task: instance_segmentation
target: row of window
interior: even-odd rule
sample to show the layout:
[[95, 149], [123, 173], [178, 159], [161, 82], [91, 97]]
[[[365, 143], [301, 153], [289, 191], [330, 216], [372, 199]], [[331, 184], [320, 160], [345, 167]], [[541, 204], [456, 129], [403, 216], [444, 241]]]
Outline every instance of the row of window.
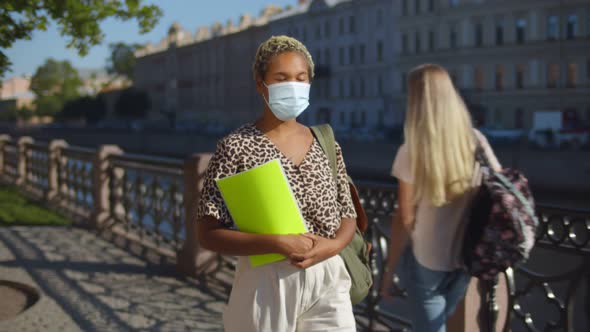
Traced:
[[[368, 112], [365, 110], [360, 110], [348, 112], [340, 111], [335, 114], [326, 113], [327, 110], [320, 110], [315, 113], [315, 123], [328, 123], [337, 124], [341, 127], [358, 128], [362, 128], [367, 126], [368, 122], [367, 120], [368, 116]], [[377, 123], [382, 126], [384, 122], [384, 111], [377, 111]], [[309, 123], [310, 117], [311, 119], [313, 112], [305, 113], [306, 120], [305, 118], [304, 121]], [[332, 119], [332, 115], [336, 115], [334, 119]]]
[[[473, 86], [461, 86], [456, 72], [451, 69], [450, 74], [454, 82], [458, 87], [468, 89], [474, 89], [480, 91], [484, 90], [486, 85], [485, 72], [483, 66], [475, 66], [473, 73]], [[554, 63], [549, 63], [546, 68], [546, 78], [544, 87], [552, 89], [562, 87], [561, 82], [562, 69], [560, 64]], [[501, 91], [506, 89], [506, 85], [508, 72], [503, 65], [495, 65], [493, 73], [493, 82], [495, 91]], [[576, 88], [579, 84], [579, 65], [576, 63], [568, 63], [565, 72], [566, 76], [565, 83], [565, 88]], [[529, 72], [527, 65], [521, 64], [517, 64], [514, 70], [514, 88], [518, 90], [523, 89], [527, 87], [526, 77]], [[401, 80], [402, 91], [406, 92], [407, 86], [407, 74], [402, 73]], [[590, 83], [590, 58], [586, 64], [586, 80]]]
[[413, 13], [416, 14], [420, 14], [423, 10], [422, 4], [423, 5], [425, 6], [424, 10], [428, 12], [430, 12], [434, 11], [435, 0], [412, 0], [412, 1], [406, 0], [402, 0], [402, 5], [401, 12], [403, 16], [407, 16], [408, 15], [410, 10], [410, 6], [409, 5], [413, 2]]
[[[432, 12], [436, 9], [435, 7], [437, 0], [402, 0], [402, 5], [401, 12], [403, 16], [408, 16], [406, 15], [413, 14], [418, 15], [424, 11], [428, 12]], [[447, 1], [450, 8], [451, 7], [455, 7], [460, 4], [460, 0], [438, 0], [441, 1]], [[486, 0], [469, 0], [476, 3], [481, 3]], [[412, 10], [412, 13], [409, 11]], [[413, 5], [413, 7], [410, 6]]]
[[[364, 64], [366, 63], [366, 47], [364, 43], [356, 46], [352, 45], [347, 48], [342, 46], [338, 50], [338, 65], [343, 66], [347, 65]], [[322, 65], [332, 65], [332, 58], [331, 49], [327, 48], [322, 53], [321, 49], [317, 49], [314, 53], [314, 63]], [[384, 45], [382, 41], [378, 41], [375, 46], [376, 61], [381, 63], [384, 59]]]
[[340, 125], [344, 126], [349, 125], [353, 127], [364, 127], [367, 123], [367, 118], [366, 111], [362, 110], [363, 111], [353, 112], [355, 111], [348, 113], [348, 115], [349, 121], [347, 122], [346, 112], [340, 112]]
[[[435, 30], [432, 29], [427, 32], [427, 44], [425, 50], [422, 41], [422, 34], [418, 30], [414, 34], [414, 43], [413, 52], [418, 54], [424, 51], [432, 52], [437, 49], [437, 40]], [[556, 40], [561, 37], [559, 17], [556, 15], [547, 16], [546, 40]], [[567, 16], [567, 21], [565, 27], [565, 33], [563, 37], [566, 39], [574, 39], [579, 36], [578, 15], [574, 13]], [[525, 18], [517, 18], [515, 22], [515, 42], [522, 45], [527, 39], [527, 30], [528, 20]], [[471, 28], [473, 32], [473, 45], [481, 48], [484, 44], [484, 26], [482, 22], [475, 22]], [[497, 20], [494, 27], [494, 43], [498, 46], [504, 45], [505, 41], [505, 24], [504, 20]], [[458, 28], [458, 24], [450, 24], [448, 39], [450, 49], [455, 49], [459, 47], [458, 38], [459, 33]], [[411, 38], [408, 33], [402, 33], [401, 38], [401, 54], [409, 54], [411, 51], [409, 45], [409, 38]], [[589, 18], [587, 35], [590, 36], [590, 16]]]
[[[312, 97], [323, 98], [342, 97], [352, 97], [354, 98], [359, 97], [363, 98], [372, 96], [375, 97], [383, 96], [385, 92], [384, 85], [384, 79], [382, 75], [377, 76], [373, 92], [368, 91], [368, 82], [363, 78], [357, 78], [333, 80], [329, 79], [319, 79], [315, 81], [312, 86]], [[332, 82], [337, 82], [337, 90], [332, 90]]]
[[[546, 18], [546, 40], [556, 40], [562, 37], [560, 30], [561, 25], [560, 21], [560, 17], [556, 15], [551, 15]], [[565, 32], [565, 39], [573, 39], [582, 33], [578, 33], [579, 29], [578, 19], [578, 14], [574, 13], [568, 15], [566, 19]], [[590, 17], [589, 15], [587, 26], [587, 35], [590, 36]]]
[[[357, 17], [353, 15], [346, 17], [339, 17], [337, 21], [338, 23], [338, 35], [343, 36], [349, 34], [354, 34], [358, 32], [357, 27]], [[314, 33], [313, 37], [317, 41], [324, 39], [330, 39], [332, 36], [332, 22], [330, 19], [326, 19], [323, 23], [316, 23], [313, 29]], [[301, 28], [295, 27], [291, 27], [287, 30], [287, 34], [297, 38], [301, 38], [302, 42], [307, 42], [308, 35], [307, 26], [302, 26]], [[375, 13], [375, 25], [379, 27], [383, 26], [384, 18], [383, 10], [379, 8]], [[373, 21], [371, 17], [369, 21]]]
[[[484, 110], [482, 113], [474, 115], [474, 120], [478, 126], [484, 126], [504, 128], [507, 127], [513, 127], [519, 129], [523, 129], [531, 125], [533, 113], [536, 111], [532, 110], [525, 111], [522, 107], [516, 107], [513, 111], [504, 109], [496, 108], [493, 110]], [[577, 114], [577, 118], [581, 121], [582, 124], [590, 124], [590, 108], [587, 108], [584, 115], [583, 110], [579, 110], [574, 107], [566, 107], [561, 109], [563, 109]], [[507, 125], [507, 122], [510, 122], [510, 118], [505, 115], [513, 115], [512, 125]], [[526, 118], [528, 125], [525, 126], [525, 118]]]

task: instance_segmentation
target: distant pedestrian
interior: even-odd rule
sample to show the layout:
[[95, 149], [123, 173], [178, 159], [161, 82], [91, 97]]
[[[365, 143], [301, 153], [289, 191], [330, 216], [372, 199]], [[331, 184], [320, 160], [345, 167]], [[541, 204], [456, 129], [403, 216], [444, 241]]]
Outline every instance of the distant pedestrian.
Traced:
[[[309, 93], [314, 71], [312, 58], [303, 44], [291, 37], [279, 36], [269, 39], [261, 44], [257, 52], [254, 65], [254, 76], [257, 90], [264, 102], [264, 109], [256, 122], [244, 125], [218, 142], [217, 149], [209, 164], [198, 208], [198, 242], [203, 247], [222, 254], [240, 256], [228, 305], [223, 316], [224, 329], [229, 332], [270, 331], [274, 332], [317, 331], [356, 331], [350, 296], [351, 280], [339, 252], [351, 241], [356, 229], [356, 212], [352, 201], [341, 149], [336, 145], [338, 173], [335, 177], [326, 155], [308, 127], [295, 120], [309, 106]], [[214, 180], [232, 175], [261, 165], [274, 159], [280, 159], [310, 233], [301, 235], [273, 235], [253, 234], [237, 231]], [[246, 256], [280, 252], [287, 260], [252, 268]]]
[[399, 181], [398, 202], [399, 206], [392, 222], [391, 243], [381, 287], [382, 296], [388, 296], [391, 287], [393, 271], [397, 264], [407, 273], [406, 282], [409, 298], [412, 303], [412, 317], [414, 332], [444, 332], [447, 319], [454, 311], [456, 306], [464, 296], [470, 278], [463, 268], [461, 253], [467, 211], [481, 180], [481, 171], [475, 160], [475, 150], [478, 143], [482, 146], [493, 167], [499, 171], [500, 165], [485, 137], [473, 127], [469, 113], [445, 69], [437, 65], [427, 64], [415, 68], [409, 75], [406, 119], [404, 128], [405, 142], [398, 150], [391, 172]]

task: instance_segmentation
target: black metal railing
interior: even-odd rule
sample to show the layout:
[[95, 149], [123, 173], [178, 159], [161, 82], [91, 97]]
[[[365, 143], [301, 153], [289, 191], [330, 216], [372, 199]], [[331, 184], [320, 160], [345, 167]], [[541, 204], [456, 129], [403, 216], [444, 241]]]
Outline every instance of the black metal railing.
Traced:
[[[540, 223], [537, 235], [537, 242], [528, 262], [517, 267], [514, 271], [510, 269], [501, 275], [507, 286], [507, 317], [503, 327], [503, 331], [578, 331], [587, 330], [590, 305], [590, 210], [575, 210], [541, 205], [537, 207]], [[408, 318], [400, 315], [386, 306], [380, 298], [378, 289], [383, 265], [387, 257], [389, 241], [389, 225], [397, 204], [396, 200], [397, 186], [366, 182], [357, 183], [362, 201], [370, 221], [370, 225], [367, 235], [373, 247], [372, 254], [373, 273], [375, 284], [365, 303], [359, 308], [359, 312], [367, 317], [367, 329], [371, 330], [376, 326], [384, 326], [392, 331], [406, 331], [411, 329], [411, 324]], [[496, 281], [482, 285], [484, 291], [479, 315], [480, 325], [484, 331], [496, 331], [496, 320], [498, 316]], [[393, 295], [402, 301], [405, 297], [405, 292], [400, 285], [400, 278], [395, 275]], [[576, 304], [586, 301], [581, 308]]]
[[[379, 293], [379, 286], [381, 282], [382, 268], [387, 258], [390, 232], [389, 228], [393, 214], [397, 206], [397, 185], [358, 181], [356, 183], [363, 206], [369, 220], [369, 227], [366, 234], [367, 240], [372, 244], [371, 259], [372, 271], [374, 282], [373, 286], [365, 302], [360, 305], [359, 313], [367, 318], [366, 330], [373, 331], [378, 325], [387, 327], [392, 331], [405, 331], [410, 329], [411, 324], [408, 318], [401, 315], [390, 308], [386, 308], [382, 303]], [[400, 278], [395, 274], [393, 296], [399, 299], [405, 299], [406, 293], [399, 284]]]
[[[139, 240], [172, 255], [179, 250], [187, 237], [184, 233], [185, 214], [184, 186], [197, 184], [184, 184], [184, 160], [129, 154], [109, 154], [103, 160], [99, 151], [87, 148], [62, 146], [51, 152], [52, 148], [40, 143], [26, 143], [21, 145], [25, 151], [19, 151], [19, 145], [12, 140], [2, 144], [2, 182], [13, 184], [19, 179], [24, 189], [35, 192], [55, 191], [56, 195], [50, 195], [58, 208], [83, 220], [89, 220], [97, 208], [95, 203], [98, 185], [108, 187], [108, 201], [105, 212], [109, 227], [117, 227]], [[508, 314], [506, 321], [501, 323], [504, 331], [590, 331], [588, 319], [590, 308], [590, 210], [576, 210], [542, 205], [537, 207], [540, 223], [537, 236], [537, 243], [528, 262], [499, 276], [507, 285], [507, 297], [507, 306], [501, 309]], [[375, 283], [366, 301], [355, 308], [366, 329], [385, 328], [394, 331], [411, 331], [410, 312], [404, 309], [406, 294], [402, 286], [404, 282], [396, 275], [393, 289], [394, 305], [381, 299], [379, 295], [380, 278], [388, 252], [391, 219], [397, 206], [397, 187], [392, 184], [359, 181], [357, 186], [370, 222], [367, 237], [373, 247], [371, 258]], [[496, 302], [496, 283], [484, 284], [481, 308], [478, 316], [484, 331], [495, 331], [498, 308]], [[49, 169], [56, 169], [55, 181], [51, 185]], [[98, 162], [108, 165], [104, 171], [95, 169]]]
[[[586, 331], [590, 328], [589, 321], [590, 305], [589, 301], [590, 285], [590, 210], [565, 209], [551, 206], [540, 206], [537, 208], [540, 224], [537, 235], [537, 243], [528, 262], [515, 269], [514, 273], [505, 275], [508, 281], [510, 326], [513, 330], [538, 331]], [[506, 332], [509, 327], [505, 326]]]

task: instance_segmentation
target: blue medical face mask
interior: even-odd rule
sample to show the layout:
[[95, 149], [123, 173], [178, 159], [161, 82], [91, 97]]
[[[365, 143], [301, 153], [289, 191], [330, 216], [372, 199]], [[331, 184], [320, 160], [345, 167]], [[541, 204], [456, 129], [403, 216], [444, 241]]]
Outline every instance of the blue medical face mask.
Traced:
[[268, 101], [264, 98], [274, 115], [279, 119], [283, 121], [287, 121], [298, 117], [309, 105], [310, 84], [302, 82], [285, 82], [268, 85], [263, 82], [264, 85], [268, 88], [269, 94]]

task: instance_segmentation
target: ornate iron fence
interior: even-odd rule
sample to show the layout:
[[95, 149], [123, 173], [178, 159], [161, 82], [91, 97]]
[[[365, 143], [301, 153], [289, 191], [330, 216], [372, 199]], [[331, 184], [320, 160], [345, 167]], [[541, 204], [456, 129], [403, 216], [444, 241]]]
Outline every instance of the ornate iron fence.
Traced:
[[140, 241], [148, 241], [153, 245], [174, 255], [181, 247], [185, 237], [183, 231], [184, 209], [183, 192], [184, 188], [183, 177], [183, 161], [176, 159], [151, 157], [128, 154], [111, 156], [110, 166], [108, 170], [109, 188], [110, 214], [114, 221], [123, 225], [124, 230], [139, 236]]
[[[400, 315], [394, 308], [383, 306], [379, 292], [383, 265], [387, 258], [390, 234], [389, 229], [394, 211], [397, 207], [397, 185], [358, 181], [356, 183], [362, 203], [369, 220], [369, 227], [366, 236], [372, 246], [371, 261], [374, 284], [365, 302], [359, 306], [358, 312], [368, 318], [366, 329], [370, 331], [374, 330], [376, 326], [384, 326], [393, 331], [410, 331], [411, 323], [409, 319]], [[407, 295], [405, 291], [400, 285], [400, 278], [395, 274], [393, 296], [403, 303]]]
[[17, 145], [13, 142], [8, 142], [2, 146], [3, 162], [3, 175], [2, 173], [3, 180], [9, 183], [15, 183], [18, 177], [18, 149]]
[[[196, 190], [204, 164], [197, 171], [195, 162], [122, 153], [118, 148], [97, 150], [78, 147], [68, 147], [64, 141], [47, 144], [33, 143], [31, 139], [19, 140], [18, 144], [4, 137], [0, 142], [0, 178], [3, 182], [18, 185], [36, 196], [46, 197], [57, 208], [86, 222], [90, 220], [97, 229], [117, 229], [168, 256], [179, 254], [182, 245], [197, 240], [188, 231], [191, 217], [187, 215], [194, 205], [190, 187]], [[508, 287], [507, 317], [503, 331], [568, 331], [588, 330], [590, 287], [590, 211], [575, 210], [546, 206], [537, 206], [541, 224], [537, 237], [537, 244], [528, 262], [502, 275]], [[357, 182], [360, 195], [370, 221], [367, 236], [373, 246], [371, 259], [375, 284], [366, 301], [355, 308], [368, 331], [378, 326], [394, 331], [410, 331], [409, 312], [403, 312], [405, 292], [401, 286], [400, 278], [396, 276], [393, 293], [399, 306], [390, 306], [381, 300], [378, 290], [383, 263], [387, 258], [389, 239], [389, 226], [397, 204], [397, 187], [392, 184]], [[496, 284], [487, 284], [479, 316], [489, 332], [495, 330], [497, 307], [495, 300]], [[191, 264], [196, 264], [196, 251], [187, 250]]]
[[48, 145], [44, 143], [28, 143], [26, 146], [26, 157], [25, 161], [26, 167], [26, 173], [24, 185], [26, 186], [27, 190], [37, 197], [42, 197], [44, 192], [47, 192], [49, 188], [48, 184], [49, 164], [49, 156]]
[[[589, 329], [590, 294], [590, 210], [577, 210], [539, 205], [537, 209], [540, 222], [536, 245], [528, 262], [506, 272], [500, 277], [505, 279], [508, 291], [507, 317], [502, 331], [580, 331]], [[385, 307], [378, 294], [382, 263], [386, 260], [389, 241], [389, 225], [396, 207], [396, 186], [366, 182], [357, 183], [364, 207], [371, 222], [368, 237], [373, 246], [372, 259], [375, 284], [364, 306], [360, 309], [368, 318], [368, 330], [377, 325], [385, 325], [392, 331], [402, 331], [411, 329], [410, 321]], [[486, 285], [479, 316], [482, 326], [489, 331], [495, 331], [498, 308], [496, 302], [496, 282]], [[400, 279], [396, 276], [394, 282], [394, 295], [401, 299], [405, 298], [405, 292], [400, 286]]]
[[[512, 330], [535, 331], [588, 331], [590, 326], [588, 321], [590, 314], [590, 211], [569, 209], [549, 206], [539, 206], [537, 209], [540, 222], [536, 246], [528, 262], [517, 268], [514, 272], [510, 271], [506, 274], [509, 288], [509, 305]], [[505, 326], [505, 332], [510, 327]]]
[[[183, 224], [184, 217], [183, 200], [184, 183], [183, 178], [183, 160], [162, 158], [139, 155], [113, 153], [109, 150], [94, 149], [72, 146], [68, 146], [66, 142], [58, 140], [48, 143], [38, 143], [27, 137], [22, 138], [17, 142], [3, 137], [0, 143], [2, 182], [19, 186], [24, 192], [37, 199], [46, 198], [49, 204], [59, 211], [86, 226], [119, 231], [138, 243], [157, 250], [162, 254], [175, 258], [185, 239]], [[100, 197], [107, 192], [106, 198]]]
[[93, 205], [93, 179], [92, 175], [95, 152], [93, 149], [78, 147], [67, 147], [62, 149], [61, 153], [56, 157], [57, 167], [58, 205], [60, 209], [67, 214], [73, 216], [77, 219], [85, 220], [91, 216]]

